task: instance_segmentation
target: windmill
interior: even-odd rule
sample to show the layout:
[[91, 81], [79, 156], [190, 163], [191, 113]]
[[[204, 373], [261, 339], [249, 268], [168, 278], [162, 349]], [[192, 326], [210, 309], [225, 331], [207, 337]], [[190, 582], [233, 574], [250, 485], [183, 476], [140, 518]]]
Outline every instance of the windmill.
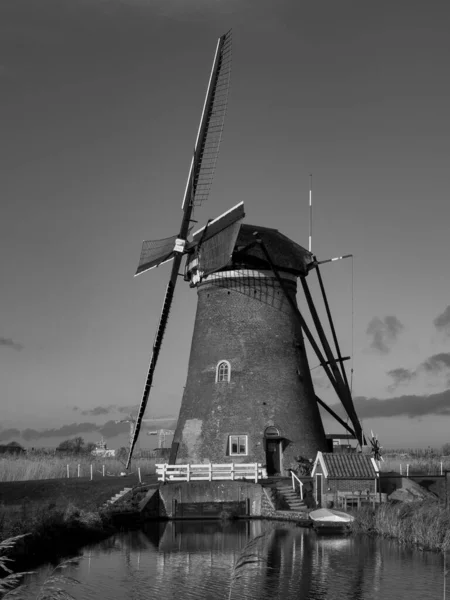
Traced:
[[371, 438], [369, 438], [369, 442], [372, 448], [372, 451], [373, 457], [378, 464], [380, 461], [384, 461], [384, 459], [381, 454], [381, 450], [384, 448], [380, 445], [380, 443], [376, 434], [375, 435], [371, 429]]
[[[319, 265], [328, 261], [318, 261], [313, 254], [274, 229], [243, 223], [245, 214], [243, 201], [206, 224], [190, 236], [193, 209], [207, 199], [211, 185], [223, 127], [229, 83], [231, 60], [231, 35], [229, 31], [218, 42], [182, 204], [183, 215], [178, 235], [161, 240], [144, 242], [136, 275], [173, 260], [144, 390], [136, 421], [127, 462], [128, 469], [143, 419], [182, 261], [185, 254], [184, 280], [197, 289], [198, 301], [186, 384], [171, 450], [170, 462], [214, 462], [236, 461], [266, 462], [272, 474], [286, 471], [299, 455], [309, 458], [328, 448], [318, 406], [328, 411], [362, 445], [365, 440], [353, 403]], [[342, 419], [315, 394], [306, 353], [304, 336], [308, 339], [322, 367], [343, 405], [353, 427]], [[336, 358], [327, 339], [306, 279], [311, 271], [316, 271], [336, 349]], [[297, 282], [299, 278], [321, 346], [317, 342], [296, 303]]]
[[149, 431], [148, 430], [147, 435], [158, 435], [158, 447], [160, 448], [164, 448], [165, 444], [166, 436], [170, 436], [174, 434], [175, 432], [174, 430], [158, 429], [160, 430], [153, 431]]

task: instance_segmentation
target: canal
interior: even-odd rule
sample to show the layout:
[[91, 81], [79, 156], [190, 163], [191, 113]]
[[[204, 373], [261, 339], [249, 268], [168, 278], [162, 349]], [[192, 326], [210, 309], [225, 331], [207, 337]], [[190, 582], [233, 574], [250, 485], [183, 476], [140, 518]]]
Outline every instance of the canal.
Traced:
[[[395, 541], [366, 537], [318, 535], [313, 530], [300, 528], [288, 523], [243, 520], [230, 522], [208, 521], [179, 521], [152, 523], [142, 530], [119, 533], [102, 542], [82, 549], [75, 563], [63, 570], [64, 574], [76, 579], [79, 583], [61, 585], [77, 599], [140, 600], [148, 599], [175, 600], [248, 598], [258, 600], [273, 599], [318, 600], [383, 600], [387, 598], [427, 600], [445, 598], [444, 555], [400, 547]], [[47, 564], [26, 580], [27, 588], [19, 597], [25, 600], [35, 598], [52, 567]]]

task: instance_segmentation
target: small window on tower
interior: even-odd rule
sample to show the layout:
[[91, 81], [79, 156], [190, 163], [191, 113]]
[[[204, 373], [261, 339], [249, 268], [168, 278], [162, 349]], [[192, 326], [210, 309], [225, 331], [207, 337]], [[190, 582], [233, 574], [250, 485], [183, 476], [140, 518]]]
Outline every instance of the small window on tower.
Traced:
[[216, 370], [216, 383], [225, 382], [229, 382], [230, 380], [230, 376], [231, 372], [230, 365], [228, 361], [222, 361], [218, 363]]
[[248, 450], [247, 435], [229, 435], [229, 455], [248, 455]]

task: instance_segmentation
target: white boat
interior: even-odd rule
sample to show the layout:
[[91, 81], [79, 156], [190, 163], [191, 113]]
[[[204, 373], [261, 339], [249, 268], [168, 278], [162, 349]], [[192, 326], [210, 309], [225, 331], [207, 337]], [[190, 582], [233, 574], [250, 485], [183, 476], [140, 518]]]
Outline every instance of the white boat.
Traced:
[[309, 516], [313, 522], [313, 527], [318, 530], [340, 531], [344, 531], [348, 529], [351, 523], [355, 520], [353, 516], [345, 512], [339, 511], [332, 509], [321, 508], [310, 512]]

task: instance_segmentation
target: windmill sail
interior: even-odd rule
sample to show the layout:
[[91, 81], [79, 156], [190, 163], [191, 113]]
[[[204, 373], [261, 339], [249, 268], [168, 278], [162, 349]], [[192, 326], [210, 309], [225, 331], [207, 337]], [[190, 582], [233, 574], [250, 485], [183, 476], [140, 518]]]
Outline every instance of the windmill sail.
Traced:
[[141, 253], [137, 270], [136, 275], [140, 274], [164, 263], [173, 258], [174, 254], [174, 249], [177, 236], [171, 236], [171, 237], [158, 240], [152, 240], [144, 241], [142, 245]]
[[192, 244], [197, 244], [198, 272], [204, 277], [224, 267], [229, 261], [233, 252], [236, 241], [240, 231], [241, 223], [245, 215], [243, 201], [237, 205], [212, 221], [206, 226], [202, 228], [193, 234], [193, 240]]
[[[202, 116], [198, 132], [193, 156], [186, 186], [183, 208], [187, 198], [196, 206], [201, 205], [208, 198], [214, 175], [222, 134], [226, 112], [231, 72], [231, 60], [232, 56], [231, 31], [219, 38], [215, 58], [216, 70], [212, 71], [209, 84], [209, 89], [214, 88], [208, 102], [208, 93], [205, 101]], [[191, 194], [187, 193], [191, 186]]]
[[126, 466], [128, 470], [140, 430], [151, 390], [154, 374], [168, 320], [170, 310], [184, 252], [194, 206], [207, 199], [211, 185], [219, 148], [225, 115], [231, 68], [231, 31], [219, 37], [202, 113], [182, 206], [183, 215], [178, 236], [171, 239], [172, 249], [169, 255], [163, 253], [169, 250], [169, 242], [160, 246], [157, 253], [155, 246], [149, 249], [148, 264], [156, 266], [173, 255], [172, 269], [155, 338], [142, 398], [139, 408]]

